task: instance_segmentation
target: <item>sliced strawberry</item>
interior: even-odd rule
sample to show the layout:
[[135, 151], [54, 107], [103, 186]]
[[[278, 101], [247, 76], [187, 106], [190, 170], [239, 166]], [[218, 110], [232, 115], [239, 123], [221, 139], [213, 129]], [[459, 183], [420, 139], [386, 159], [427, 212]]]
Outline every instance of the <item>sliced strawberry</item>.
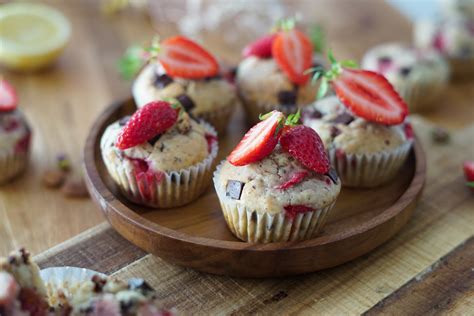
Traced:
[[117, 138], [116, 147], [122, 150], [141, 144], [166, 131], [176, 123], [178, 115], [177, 111], [167, 102], [163, 101], [155, 101], [147, 104], [135, 112], [125, 125]]
[[278, 143], [279, 132], [277, 130], [278, 125], [284, 120], [284, 116], [281, 112], [273, 111], [268, 118], [254, 126], [248, 131], [240, 142], [227, 158], [230, 163], [236, 166], [242, 166], [261, 160], [270, 154]]
[[17, 102], [18, 100], [16, 92], [12, 85], [5, 80], [4, 79], [0, 79], [0, 112], [6, 112], [14, 110], [17, 106]]
[[329, 171], [330, 165], [328, 157], [322, 141], [318, 134], [311, 128], [303, 125], [299, 125], [285, 130], [280, 137], [280, 143], [282, 148], [306, 167], [320, 174], [325, 174]]
[[468, 187], [474, 192], [474, 161], [465, 161], [463, 165], [464, 172]]
[[300, 171], [293, 174], [291, 176], [287, 181], [276, 187], [278, 189], [285, 190], [301, 182], [309, 173], [308, 171], [304, 170], [305, 171]]
[[272, 55], [278, 65], [293, 83], [300, 85], [306, 84], [310, 77], [309, 73], [308, 75], [303, 73], [312, 66], [312, 56], [313, 52], [312, 48], [312, 44], [309, 38], [302, 32], [296, 29], [292, 29], [290, 30], [277, 32], [277, 35], [273, 41], [272, 48]]
[[344, 105], [348, 107], [354, 114], [367, 120], [387, 125], [392, 125], [399, 124], [403, 122], [408, 113], [408, 109], [406, 104], [385, 77], [373, 71], [362, 70], [343, 68], [342, 72], [335, 78], [330, 80], [332, 86], [338, 97]]
[[285, 213], [289, 218], [293, 218], [296, 217], [297, 214], [302, 213], [310, 212], [314, 211], [314, 209], [310, 207], [303, 205], [288, 205], [284, 207], [286, 213]]
[[262, 58], [268, 58], [272, 56], [272, 45], [273, 41], [277, 35], [276, 33], [272, 33], [264, 36], [247, 45], [242, 52], [243, 57], [256, 56]]
[[161, 44], [162, 48], [157, 57], [160, 62], [166, 70], [167, 74], [173, 77], [178, 77], [192, 79], [197, 79], [207, 77], [211, 77], [217, 75], [219, 70], [219, 66], [215, 58], [201, 46], [187, 38], [182, 36], [176, 36], [166, 40]]

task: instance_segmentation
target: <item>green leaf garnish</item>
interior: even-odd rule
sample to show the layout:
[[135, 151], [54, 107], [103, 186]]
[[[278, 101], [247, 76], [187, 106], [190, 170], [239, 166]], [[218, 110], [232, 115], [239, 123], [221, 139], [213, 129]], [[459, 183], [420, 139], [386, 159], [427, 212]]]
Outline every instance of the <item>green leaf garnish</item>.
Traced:
[[331, 49], [329, 49], [328, 54], [328, 58], [332, 65], [337, 64], [337, 60], [335, 58]]
[[283, 18], [279, 20], [275, 23], [275, 28], [274, 26], [273, 31], [279, 31], [277, 30], [288, 31], [294, 29], [294, 28], [296, 24], [296, 19], [295, 17], [291, 17], [289, 18]]
[[469, 181], [471, 182], [466, 182], [466, 186], [471, 187], [469, 188], [474, 188], [474, 181]]
[[324, 97], [327, 93], [329, 87], [328, 78], [327, 80], [324, 76], [321, 81], [321, 82], [317, 95], [317, 99], [320, 99]]
[[271, 116], [273, 111], [272, 111], [270, 112], [269, 112], [265, 114], [260, 113], [259, 116], [259, 120], [263, 121], [264, 120], [270, 117]]
[[147, 62], [157, 57], [158, 53], [160, 49], [159, 41], [159, 37], [154, 37], [149, 47], [142, 47], [138, 45], [134, 45], [128, 48], [123, 56], [119, 59], [118, 64], [118, 69], [123, 78], [127, 80], [133, 79], [133, 78], [144, 65]]
[[309, 30], [309, 36], [313, 46], [313, 49], [315, 52], [322, 53], [325, 51], [325, 35], [323, 29], [320, 25], [312, 25]]
[[290, 126], [294, 126], [298, 124], [301, 116], [301, 112], [299, 108], [298, 111], [296, 113], [288, 115], [287, 119], [286, 120], [285, 125]]
[[358, 68], [359, 66], [357, 62], [352, 60], [345, 60], [340, 62], [341, 66], [347, 68]]

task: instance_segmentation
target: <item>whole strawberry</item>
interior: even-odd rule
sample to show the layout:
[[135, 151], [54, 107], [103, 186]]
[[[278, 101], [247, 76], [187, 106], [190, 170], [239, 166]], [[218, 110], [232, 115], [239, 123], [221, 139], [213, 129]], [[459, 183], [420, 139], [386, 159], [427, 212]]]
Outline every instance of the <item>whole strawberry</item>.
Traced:
[[162, 101], [153, 101], [136, 111], [124, 127], [118, 136], [115, 146], [122, 150], [127, 149], [146, 142], [159, 134], [163, 133], [174, 125], [177, 121], [178, 113], [168, 102]]
[[329, 160], [322, 141], [318, 134], [314, 130], [309, 127], [301, 125], [286, 128], [283, 132], [280, 138], [280, 143], [282, 148], [306, 167], [320, 174], [325, 174], [329, 171], [330, 165]]
[[474, 161], [465, 161], [463, 165], [464, 172], [466, 181], [467, 181], [466, 184], [470, 189], [473, 193], [474, 191]]
[[264, 36], [247, 45], [242, 52], [243, 57], [256, 56], [262, 58], [268, 58], [272, 56], [272, 44], [277, 34], [273, 33]]

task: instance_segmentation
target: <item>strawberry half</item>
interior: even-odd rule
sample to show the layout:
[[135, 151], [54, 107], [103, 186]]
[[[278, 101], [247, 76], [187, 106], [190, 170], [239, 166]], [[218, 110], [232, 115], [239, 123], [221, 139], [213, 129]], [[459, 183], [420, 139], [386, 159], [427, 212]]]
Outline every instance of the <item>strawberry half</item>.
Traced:
[[280, 138], [280, 144], [282, 148], [306, 167], [320, 174], [325, 174], [330, 170], [330, 165], [328, 157], [322, 141], [318, 134], [311, 128], [303, 125], [298, 125], [284, 130]]
[[190, 79], [197, 79], [207, 77], [211, 77], [217, 75], [219, 70], [219, 66], [216, 60], [209, 52], [193, 41], [183, 36], [177, 36], [168, 39], [162, 42], [160, 51], [157, 56], [158, 59], [164, 68], [167, 74], [173, 77], [178, 77]]
[[247, 45], [242, 52], [243, 57], [256, 56], [262, 58], [268, 58], [272, 56], [272, 47], [273, 41], [277, 35], [273, 33], [264, 36]]
[[406, 104], [386, 78], [376, 72], [356, 69], [342, 68], [341, 73], [333, 79], [330, 82], [336, 94], [343, 104], [349, 108], [354, 114], [367, 120], [387, 125], [392, 125], [399, 124], [403, 122], [408, 113], [408, 108]]
[[270, 154], [278, 143], [278, 138], [281, 131], [277, 131], [277, 128], [284, 119], [284, 115], [280, 112], [276, 111], [272, 111], [267, 118], [253, 127], [248, 131], [240, 142], [227, 158], [230, 163], [236, 166], [242, 166], [259, 161]]
[[474, 161], [465, 161], [463, 165], [464, 172], [467, 186], [474, 192]]
[[288, 77], [293, 83], [300, 85], [307, 83], [310, 77], [309, 75], [304, 72], [312, 66], [312, 56], [313, 52], [311, 40], [302, 32], [294, 28], [292, 29], [279, 31], [273, 41], [272, 48], [272, 55], [279, 67]]
[[4, 79], [0, 79], [0, 112], [7, 112], [16, 109], [18, 100], [16, 92], [12, 85], [5, 80]]
[[174, 125], [177, 121], [178, 113], [168, 102], [162, 101], [155, 101], [147, 104], [135, 112], [123, 128], [118, 136], [115, 146], [122, 150], [130, 148], [143, 143], [164, 132]]

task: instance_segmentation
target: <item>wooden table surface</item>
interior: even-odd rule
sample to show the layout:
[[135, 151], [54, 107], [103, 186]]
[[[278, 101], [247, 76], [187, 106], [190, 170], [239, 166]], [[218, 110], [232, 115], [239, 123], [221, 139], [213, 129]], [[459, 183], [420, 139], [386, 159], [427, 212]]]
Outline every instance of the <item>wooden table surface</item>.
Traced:
[[[104, 16], [100, 11], [96, 0], [70, 1], [51, 0], [47, 2], [61, 10], [71, 20], [73, 32], [70, 44], [54, 68], [32, 74], [17, 74], [1, 70], [2, 75], [16, 86], [19, 93], [21, 109], [25, 112], [34, 130], [32, 163], [24, 176], [8, 185], [0, 188], [0, 256], [7, 254], [10, 250], [24, 246], [34, 253], [39, 253], [104, 221], [96, 206], [88, 199], [66, 199], [60, 192], [43, 188], [40, 177], [46, 169], [53, 166], [57, 153], [66, 153], [71, 157], [76, 168], [80, 168], [83, 145], [90, 125], [100, 112], [113, 101], [127, 97], [130, 93], [130, 83], [119, 78], [116, 69], [116, 61], [128, 45], [150, 39], [155, 33], [149, 19], [138, 11], [129, 11], [113, 16]], [[403, 311], [404, 304], [396, 307], [402, 297], [408, 306], [420, 304], [425, 298], [424, 291], [432, 290], [431, 302], [438, 300], [442, 306], [453, 306], [442, 299], [461, 293], [463, 306], [449, 310], [468, 311], [465, 305], [473, 306], [474, 276], [471, 270], [473, 263], [473, 239], [468, 237], [474, 236], [473, 199], [462, 186], [461, 161], [473, 157], [474, 109], [472, 103], [474, 96], [474, 82], [454, 83], [440, 101], [437, 109], [424, 115], [424, 119], [418, 118], [426, 127], [434, 124], [447, 128], [456, 138], [456, 150], [448, 148], [430, 156], [432, 169], [442, 165], [449, 170], [448, 174], [428, 170], [428, 181], [436, 182], [425, 193], [430, 195], [430, 200], [420, 204], [414, 218], [429, 226], [415, 225], [400, 234], [409, 234], [409, 240], [424, 240], [423, 248], [409, 243], [410, 249], [395, 248], [393, 243], [384, 247], [371, 257], [391, 256], [395, 263], [398, 255], [410, 264], [409, 273], [399, 266], [396, 271], [387, 270], [387, 279], [396, 279], [396, 286], [389, 282], [380, 282], [372, 300], [362, 292], [353, 297], [358, 308], [337, 310], [357, 314], [372, 308], [369, 313]], [[329, 0], [287, 2], [293, 11], [302, 10], [305, 21], [318, 21], [326, 29], [329, 46], [333, 48], [338, 58], [360, 59], [366, 49], [375, 44], [387, 41], [411, 41], [411, 23], [383, 1], [367, 0]], [[83, 244], [89, 234], [97, 236], [93, 241], [117, 239], [106, 223], [40, 256], [44, 265], [74, 263], [77, 258], [90, 252], [80, 247], [77, 257], [59, 257], [55, 260], [50, 254], [71, 255], [63, 250], [71, 245], [92, 246], [92, 241]], [[103, 268], [112, 263], [111, 244], [102, 246], [103, 254], [97, 256], [97, 269], [112, 273], [124, 265], [144, 256], [140, 251], [128, 245], [121, 250], [123, 263], [114, 262], [116, 268]], [[332, 270], [315, 279], [328, 287], [325, 276], [355, 278], [364, 283], [363, 276], [357, 277], [356, 267], [364, 267], [365, 278], [376, 272], [369, 269], [359, 259], [358, 263], [345, 265], [338, 275]], [[214, 51], [227, 60], [238, 61], [240, 51], [224, 47], [216, 36], [205, 43]], [[156, 27], [164, 38], [176, 32], [174, 26], [157, 24]], [[424, 271], [430, 275], [431, 270], [438, 272], [434, 278], [422, 277], [427, 282], [418, 283], [417, 274]], [[75, 264], [94, 268], [94, 262], [83, 258]], [[430, 207], [436, 207], [431, 221], [423, 212]], [[339, 300], [350, 307], [351, 302], [340, 292]], [[335, 312], [328, 307], [338, 301], [327, 301], [325, 312]], [[413, 256], [412, 250], [421, 256], [412, 262], [406, 256]], [[423, 146], [433, 146], [425, 134]], [[442, 220], [450, 212], [454, 213], [448, 222]], [[453, 283], [459, 282], [464, 288], [452, 288]], [[448, 295], [438, 287], [453, 289]], [[386, 269], [379, 265], [375, 271]], [[363, 291], [364, 287], [358, 287], [356, 291]], [[457, 233], [449, 236], [451, 229]], [[458, 185], [454, 193], [452, 185]], [[427, 307], [425, 311], [437, 311]], [[452, 159], [447, 163], [448, 153]], [[269, 299], [279, 301], [278, 297]]]

